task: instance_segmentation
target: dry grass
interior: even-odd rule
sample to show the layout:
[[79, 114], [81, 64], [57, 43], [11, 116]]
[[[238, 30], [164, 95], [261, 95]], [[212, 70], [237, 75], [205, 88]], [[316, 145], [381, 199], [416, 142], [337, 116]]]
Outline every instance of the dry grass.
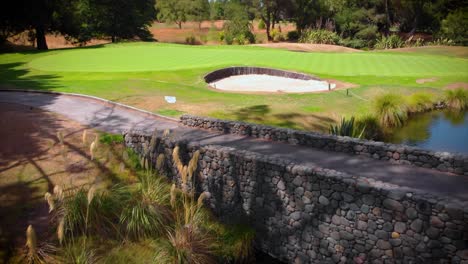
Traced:
[[[72, 189], [92, 183], [99, 185], [106, 185], [114, 181], [117, 174], [121, 177], [132, 177], [130, 170], [119, 171], [120, 155], [115, 155], [109, 160], [103, 148], [95, 151], [94, 160], [89, 157], [89, 144], [84, 145], [82, 136], [85, 128], [74, 122], [57, 115], [37, 109], [15, 104], [0, 104], [0, 119], [9, 124], [0, 130], [0, 143], [2, 147], [0, 151], [0, 201], [0, 216], [0, 257], [7, 254], [4, 250], [11, 252], [25, 244], [25, 238], [24, 233], [29, 223], [33, 223], [38, 239], [42, 241], [49, 231], [49, 210], [55, 208], [51, 196], [63, 197], [64, 190], [59, 186], [65, 186]], [[87, 130], [87, 137], [95, 138], [97, 131]], [[115, 153], [121, 153], [123, 148], [116, 146]], [[67, 154], [65, 159], [62, 154]], [[46, 192], [50, 193], [44, 196]]]

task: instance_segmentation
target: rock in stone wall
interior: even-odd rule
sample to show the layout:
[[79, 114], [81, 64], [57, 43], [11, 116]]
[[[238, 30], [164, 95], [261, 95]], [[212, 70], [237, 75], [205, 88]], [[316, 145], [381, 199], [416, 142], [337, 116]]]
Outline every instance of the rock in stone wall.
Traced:
[[468, 155], [455, 154], [444, 152], [435, 152], [416, 148], [404, 145], [400, 145], [366, 140], [315, 133], [260, 125], [242, 122], [222, 120], [188, 115], [185, 115], [180, 118], [181, 123], [187, 126], [218, 131], [224, 133], [229, 133], [254, 137], [269, 140], [284, 142], [297, 145], [303, 145], [330, 151], [342, 152], [366, 156], [381, 160], [387, 160], [394, 163], [404, 164], [408, 164], [461, 174], [468, 175]]
[[[162, 172], [177, 183], [179, 179], [176, 167], [173, 163], [172, 154], [173, 148], [178, 144], [181, 148], [181, 158], [187, 163], [193, 153], [197, 150], [201, 152], [196, 175], [196, 188], [199, 192], [206, 191], [212, 193], [206, 203], [220, 219], [226, 222], [240, 220], [249, 222], [256, 229], [256, 243], [263, 251], [288, 263], [468, 263], [468, 204], [426, 194], [422, 194], [407, 188], [391, 185], [373, 180], [317, 167], [313, 168], [297, 165], [287, 160], [275, 159], [255, 153], [218, 146], [201, 146], [184, 142], [176, 142], [169, 139], [159, 139], [154, 152], [166, 154], [165, 164]], [[150, 143], [150, 136], [139, 132], [125, 133], [125, 144], [141, 154]]]

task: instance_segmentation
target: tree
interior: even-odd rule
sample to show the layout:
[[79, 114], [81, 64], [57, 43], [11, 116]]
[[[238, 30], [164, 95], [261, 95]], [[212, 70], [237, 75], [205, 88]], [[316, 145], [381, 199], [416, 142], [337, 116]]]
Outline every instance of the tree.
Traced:
[[55, 0], [20, 0], [16, 1], [9, 1], [7, 8], [1, 10], [2, 18], [0, 21], [0, 32], [4, 32], [1, 37], [2, 39], [24, 30], [33, 30], [35, 35], [38, 50], [44, 50], [48, 49], [46, 38], [46, 34], [52, 32], [63, 34], [67, 39], [80, 43], [84, 43], [93, 37], [100, 36], [110, 36], [113, 42], [119, 39], [138, 37], [141, 39], [146, 39], [151, 37], [150, 33], [147, 28], [156, 16], [154, 5], [154, 0], [71, 0], [67, 1]]
[[190, 2], [191, 6], [190, 8], [189, 17], [190, 19], [199, 23], [199, 29], [201, 29], [201, 25], [204, 20], [206, 20], [210, 19], [210, 4], [208, 0], [191, 0]]
[[293, 12], [292, 19], [295, 23], [297, 29], [299, 33], [306, 28], [313, 24], [321, 17], [325, 17], [323, 13], [325, 7], [322, 1], [316, 0], [294, 0], [293, 3]]
[[254, 0], [250, 3], [254, 8], [258, 17], [264, 21], [268, 41], [272, 41], [271, 31], [274, 27], [275, 23], [279, 22], [281, 17], [286, 9], [291, 6], [290, 0]]
[[157, 0], [156, 7], [158, 11], [158, 19], [165, 22], [176, 23], [181, 30], [182, 26], [182, 23], [187, 21], [190, 7], [190, 0]]
[[247, 11], [247, 6], [240, 3], [232, 1], [227, 4], [225, 10], [225, 16], [228, 21], [223, 25], [224, 40], [227, 44], [238, 43], [236, 44], [254, 43], [255, 37], [251, 31], [251, 25], [249, 17], [249, 13]]
[[443, 36], [452, 40], [458, 44], [464, 45], [468, 45], [468, 8], [461, 8], [449, 14], [442, 22], [441, 32]]
[[113, 43], [114, 42], [120, 39], [127, 39], [135, 37], [139, 37], [140, 39], [147, 40], [152, 38], [148, 28], [156, 16], [155, 4], [155, 0], [134, 0], [130, 1], [126, 0], [90, 0], [93, 7], [96, 11], [95, 17], [96, 25], [96, 30], [100, 33], [111, 37]]

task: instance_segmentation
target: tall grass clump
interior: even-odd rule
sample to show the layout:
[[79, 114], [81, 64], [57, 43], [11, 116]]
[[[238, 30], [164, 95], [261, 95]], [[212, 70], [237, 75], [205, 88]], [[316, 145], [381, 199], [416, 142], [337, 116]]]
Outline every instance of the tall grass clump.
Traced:
[[385, 94], [376, 98], [374, 104], [374, 109], [380, 124], [383, 127], [398, 127], [403, 125], [408, 116], [407, 113], [407, 107], [404, 99], [402, 96], [395, 94]]
[[445, 101], [447, 105], [450, 109], [459, 110], [464, 110], [468, 108], [468, 90], [462, 88], [458, 88], [458, 89], [451, 90], [447, 90], [445, 93]]
[[359, 132], [361, 129], [363, 132], [362, 138], [374, 140], [380, 140], [382, 137], [382, 129], [377, 118], [373, 115], [367, 115], [357, 119], [355, 123], [356, 123], [355, 126]]
[[173, 159], [181, 176], [181, 189], [178, 189], [174, 183], [170, 190], [170, 204], [175, 214], [174, 228], [167, 231], [167, 241], [161, 240], [158, 247], [155, 260], [162, 261], [166, 263], [192, 263], [196, 264], [211, 263], [216, 263], [214, 248], [216, 240], [206, 227], [205, 223], [209, 221], [208, 213], [203, 209], [204, 201], [210, 195], [207, 193], [202, 193], [197, 197], [195, 193], [195, 177], [193, 177], [196, 170], [200, 154], [199, 150], [195, 152], [187, 165], [184, 165], [180, 157], [180, 149], [178, 145], [173, 151]]
[[121, 213], [119, 222], [124, 230], [126, 237], [135, 240], [139, 240], [156, 236], [166, 233], [168, 224], [172, 221], [172, 214], [168, 207], [169, 203], [170, 192], [168, 183], [161, 178], [147, 172], [139, 176], [140, 181], [137, 185], [136, 191], [132, 193], [131, 197], [127, 202]]
[[391, 35], [387, 36], [383, 36], [379, 39], [377, 39], [376, 43], [374, 46], [375, 49], [391, 49], [400, 48], [404, 47], [405, 43], [398, 35]]
[[421, 93], [416, 93], [409, 96], [408, 101], [408, 109], [410, 113], [418, 113], [428, 111], [433, 109], [434, 105], [434, 99], [432, 95], [427, 93], [419, 92]]

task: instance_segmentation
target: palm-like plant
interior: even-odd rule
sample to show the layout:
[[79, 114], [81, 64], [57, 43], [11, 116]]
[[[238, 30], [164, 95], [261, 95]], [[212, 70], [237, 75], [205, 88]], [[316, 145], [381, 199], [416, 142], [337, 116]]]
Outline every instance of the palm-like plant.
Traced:
[[352, 117], [348, 120], [347, 119], [343, 117], [340, 124], [336, 125], [330, 125], [330, 129], [329, 130], [330, 134], [340, 136], [346, 136], [358, 138], [362, 138], [364, 134], [366, 128], [359, 129], [356, 124], [355, 119], [356, 118]]

